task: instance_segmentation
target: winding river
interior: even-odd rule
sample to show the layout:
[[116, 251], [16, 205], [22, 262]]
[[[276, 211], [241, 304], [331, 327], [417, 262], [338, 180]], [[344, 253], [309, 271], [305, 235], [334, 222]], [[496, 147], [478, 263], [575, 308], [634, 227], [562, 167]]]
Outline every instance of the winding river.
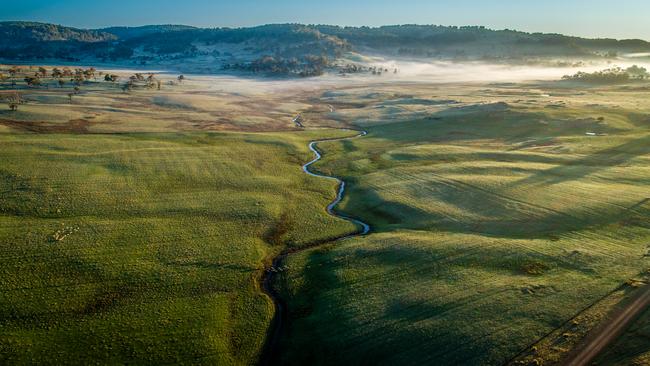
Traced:
[[266, 294], [272, 299], [275, 307], [275, 313], [267, 337], [260, 364], [263, 365], [269, 365], [274, 364], [279, 355], [277, 351], [279, 339], [286, 321], [286, 306], [277, 292], [272, 285], [274, 278], [279, 272], [278, 270], [286, 257], [293, 254], [329, 243], [342, 240], [353, 237], [366, 235], [370, 232], [371, 228], [367, 223], [355, 218], [335, 212], [335, 207], [340, 203], [344, 196], [346, 185], [344, 181], [336, 177], [316, 173], [310, 170], [310, 166], [322, 159], [322, 155], [318, 149], [317, 144], [321, 142], [336, 141], [340, 141], [358, 138], [367, 135], [367, 131], [356, 131], [360, 133], [350, 137], [322, 139], [309, 142], [309, 148], [315, 155], [314, 159], [302, 166], [302, 170], [308, 175], [320, 178], [337, 181], [338, 185], [338, 189], [336, 197], [326, 208], [327, 213], [335, 217], [340, 218], [353, 223], [361, 229], [356, 232], [351, 234], [343, 235], [337, 238], [320, 241], [298, 248], [286, 249], [273, 258], [271, 265], [265, 271], [261, 278], [261, 287]]

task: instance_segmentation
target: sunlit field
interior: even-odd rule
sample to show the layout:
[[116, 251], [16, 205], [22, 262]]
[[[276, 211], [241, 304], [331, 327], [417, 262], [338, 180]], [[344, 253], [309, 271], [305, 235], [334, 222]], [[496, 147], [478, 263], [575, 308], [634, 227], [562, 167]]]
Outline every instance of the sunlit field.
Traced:
[[[17, 76], [0, 82], [0, 192], [0, 363], [6, 364], [254, 364], [265, 362], [294, 365], [375, 364], [505, 364], [512, 361], [553, 362], [575, 345], [574, 338], [546, 349], [530, 347], [621, 287], [633, 291], [627, 280], [647, 272], [650, 231], [650, 85], [641, 79], [613, 85], [559, 79], [578, 70], [573, 67], [518, 66], [510, 69], [485, 63], [420, 63], [400, 61], [399, 72], [385, 76], [331, 74], [305, 79], [199, 75], [159, 72], [148, 88], [141, 80], [125, 91], [122, 82], [104, 81], [104, 75], [117, 75], [123, 82], [139, 70], [101, 69], [78, 85], [44, 77], [40, 86], [26, 86], [22, 79], [38, 71], [38, 66], [22, 66]], [[325, 211], [337, 192], [336, 182], [304, 174], [301, 166], [314, 158], [307, 145], [313, 140], [354, 136], [365, 129], [366, 137], [317, 144], [324, 157], [311, 169], [346, 180], [345, 198], [334, 211], [361, 219], [373, 229], [368, 235], [334, 240], [360, 231], [356, 225]], [[276, 299], [263, 288], [264, 272], [272, 271]], [[618, 301], [610, 298], [598, 309], [606, 314]], [[21, 101], [12, 112], [10, 97], [18, 93]], [[650, 350], [640, 342], [633, 351], [640, 354]], [[278, 343], [268, 346], [279, 328]], [[602, 69], [596, 62], [583, 70]], [[644, 317], [636, 327], [643, 332]]]
[[[311, 139], [346, 135], [334, 130], [256, 133], [204, 132], [187, 121], [204, 113], [198, 105], [213, 97], [183, 98], [183, 93], [122, 94], [98, 83], [90, 85], [70, 103], [57, 95], [58, 90], [27, 91], [28, 103], [15, 112], [1, 111], [0, 158], [0, 203], [1, 283], [0, 358], [4, 364], [59, 363], [153, 363], [252, 364], [258, 360], [274, 310], [270, 301], [257, 286], [266, 261], [286, 246], [297, 246], [354, 231], [354, 225], [327, 215], [322, 208], [334, 195], [334, 184], [302, 174], [299, 164], [311, 158], [306, 145]], [[185, 100], [183, 107], [155, 107], [159, 100]]]
[[[289, 300], [290, 326], [285, 336], [283, 361], [290, 364], [502, 364], [624, 283], [646, 270], [649, 237], [650, 129], [646, 88], [620, 87], [579, 87], [570, 84], [542, 83], [521, 85], [445, 86], [414, 88], [355, 89], [326, 97], [329, 102], [340, 107], [338, 114], [359, 116], [359, 124], [369, 132], [367, 138], [325, 145], [326, 158], [317, 168], [327, 173], [344, 177], [352, 186], [341, 209], [374, 225], [372, 235], [300, 253], [286, 260], [290, 269], [278, 285]], [[428, 111], [411, 119], [405, 111], [411, 108]]]

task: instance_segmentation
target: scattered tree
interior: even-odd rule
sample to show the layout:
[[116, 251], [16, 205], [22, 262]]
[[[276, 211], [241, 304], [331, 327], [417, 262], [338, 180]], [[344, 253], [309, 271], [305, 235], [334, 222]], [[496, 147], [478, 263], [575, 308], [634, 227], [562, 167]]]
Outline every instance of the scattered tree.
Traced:
[[37, 75], [33, 76], [26, 76], [24, 79], [24, 80], [28, 86], [33, 87], [37, 87], [41, 85], [42, 83], [40, 79]]
[[97, 70], [93, 67], [88, 68], [90, 69], [84, 70], [84, 75], [86, 78], [88, 80], [92, 78], [92, 79], [96, 79], [95, 75], [96, 71]]
[[581, 71], [573, 75], [566, 75], [561, 78], [564, 80], [577, 81], [589, 83], [597, 83], [608, 84], [623, 83], [628, 82], [631, 78], [629, 73], [619, 67], [616, 67], [590, 73], [584, 72]]
[[8, 71], [9, 73], [12, 78], [16, 76], [16, 75], [20, 70], [20, 68], [16, 66], [12, 66]]
[[638, 65], [634, 65], [630, 67], [629, 67], [625, 70], [630, 76], [632, 79], [636, 79], [643, 80], [650, 78], [650, 74], [647, 70], [646, 68], [637, 66]]
[[63, 75], [62, 71], [60, 69], [56, 68], [55, 67], [52, 71], [51, 77], [57, 79], [61, 78]]
[[72, 80], [73, 81], [75, 85], [79, 86], [82, 85], [87, 78], [84, 72], [84, 70], [80, 69], [76, 69], [75, 72], [74, 76]]
[[155, 75], [153, 74], [149, 74], [146, 80], [147, 88], [152, 89], [158, 85], [158, 90], [160, 90], [159, 83], [155, 77]]

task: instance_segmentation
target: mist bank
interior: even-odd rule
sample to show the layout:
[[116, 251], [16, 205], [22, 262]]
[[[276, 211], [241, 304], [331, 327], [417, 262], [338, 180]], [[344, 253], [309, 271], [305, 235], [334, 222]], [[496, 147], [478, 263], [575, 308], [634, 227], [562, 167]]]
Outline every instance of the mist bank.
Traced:
[[[265, 97], [269, 95], [300, 95], [339, 89], [376, 86], [380, 88], [389, 85], [426, 85], [439, 84], [442, 88], [446, 85], [487, 85], [493, 83], [530, 83], [532, 88], [539, 82], [553, 82], [561, 83], [564, 76], [573, 75], [579, 72], [592, 73], [616, 67], [625, 68], [636, 65], [650, 69], [650, 63], [634, 63], [630, 61], [622, 61], [614, 65], [607, 62], [594, 62], [578, 66], [507, 65], [481, 62], [452, 62], [448, 61], [424, 62], [384, 59], [375, 59], [375, 68], [397, 68], [397, 73], [390, 72], [379, 75], [364, 73], [351, 74], [327, 73], [317, 77], [299, 78], [259, 76], [247, 74], [227, 73], [206, 74], [202, 73], [185, 73], [184, 87], [196, 93], [205, 93], [232, 94], [250, 97]], [[179, 72], [172, 70], [150, 69], [132, 69], [115, 66], [97, 69], [104, 73], [120, 75], [120, 83], [128, 81], [130, 76], [136, 73], [148, 74], [152, 73], [165, 84], [178, 78]]]
[[[395, 59], [375, 57], [371, 60], [366, 60], [369, 69], [390, 71], [379, 73], [353, 73], [327, 72], [319, 76], [304, 78], [298, 78], [271, 76], [263, 76], [256, 74], [227, 72], [209, 73], [183, 73], [185, 87], [197, 92], [235, 94], [245, 96], [264, 96], [272, 94], [295, 94], [319, 92], [335, 89], [392, 85], [421, 84], [435, 84], [446, 85], [506, 83], [569, 82], [588, 82], [592, 84], [609, 84], [608, 78], [582, 79], [573, 76], [598, 74], [604, 71], [615, 70], [622, 72], [633, 66], [640, 70], [650, 69], [650, 62], [634, 59], [621, 59], [614, 63], [607, 61], [595, 61], [570, 64], [553, 63], [542, 65], [511, 65], [473, 61], [434, 61], [422, 62], [411, 59]], [[97, 69], [97, 75], [119, 75], [118, 80], [115, 84], [118, 90], [136, 74], [146, 75], [153, 74], [157, 80], [161, 80], [166, 88], [169, 83], [175, 84], [181, 73], [177, 70], [147, 67], [132, 68], [117, 64], [97, 65], [91, 64], [79, 65], [51, 63], [47, 65], [38, 63], [23, 63], [20, 67], [22, 73], [34, 73], [43, 65], [48, 75], [54, 68], [74, 70], [79, 67], [86, 68], [92, 67]], [[647, 83], [648, 79], [618, 79], [614, 82]], [[10, 78], [5, 78], [5, 83], [11, 82]], [[18, 80], [19, 84], [23, 84], [22, 80]]]

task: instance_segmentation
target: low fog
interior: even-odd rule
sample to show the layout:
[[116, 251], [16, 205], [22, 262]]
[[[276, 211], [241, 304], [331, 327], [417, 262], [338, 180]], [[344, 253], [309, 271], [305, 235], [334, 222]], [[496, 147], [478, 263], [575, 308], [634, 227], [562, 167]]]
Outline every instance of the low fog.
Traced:
[[[518, 65], [475, 62], [422, 61], [374, 58], [362, 65], [369, 67], [375, 67], [389, 70], [378, 76], [370, 73], [346, 74], [328, 73], [322, 76], [307, 78], [282, 78], [248, 74], [184, 74], [195, 88], [206, 91], [255, 95], [287, 91], [306, 91], [348, 86], [393, 83], [479, 83], [506, 82], [525, 82], [559, 80], [565, 75], [572, 75], [580, 71], [593, 72], [614, 67], [626, 68], [633, 65], [637, 65], [650, 69], [650, 61], [641, 55], [628, 55], [614, 62], [555, 62], [544, 65]], [[149, 70], [172, 79], [181, 72], [175, 71]], [[105, 71], [127, 75], [133, 74], [134, 70], [115, 69]], [[147, 72], [142, 69], [137, 72]], [[563, 66], [549, 66], [562, 64]]]

